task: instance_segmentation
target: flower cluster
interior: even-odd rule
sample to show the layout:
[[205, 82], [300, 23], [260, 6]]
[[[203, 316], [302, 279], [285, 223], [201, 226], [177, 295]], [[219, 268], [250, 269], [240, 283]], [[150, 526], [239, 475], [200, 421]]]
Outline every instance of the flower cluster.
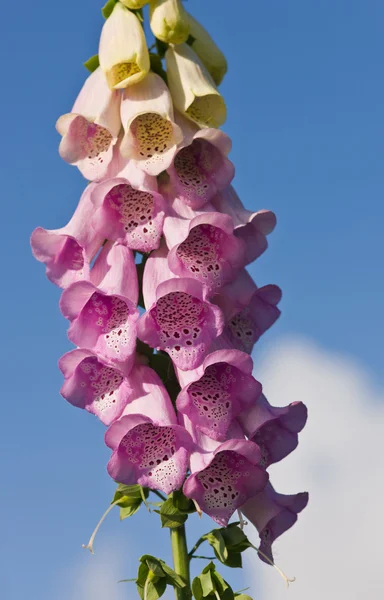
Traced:
[[[70, 323], [67, 335], [76, 347], [58, 362], [64, 377], [62, 396], [75, 406], [95, 414], [108, 428], [104, 440], [113, 453], [107, 467], [112, 478], [121, 484], [137, 484], [169, 494], [182, 488], [186, 497], [223, 527], [238, 508], [259, 529], [262, 553], [272, 560], [271, 546], [276, 537], [292, 525], [308, 500], [305, 493], [289, 496], [276, 493], [270, 483], [267, 468], [293, 451], [306, 420], [306, 408], [300, 401], [283, 408], [272, 407], [262, 393], [262, 386], [254, 377], [251, 353], [257, 340], [279, 318], [280, 289], [275, 285], [257, 286], [244, 268], [267, 249], [267, 236], [276, 227], [275, 215], [269, 210], [247, 211], [231, 185], [235, 169], [228, 157], [232, 142], [219, 128], [227, 117], [224, 100], [217, 88], [226, 70], [225, 58], [204, 29], [175, 0], [151, 1], [150, 22], [154, 34], [163, 44], [165, 54], [156, 60], [149, 53], [137, 10], [147, 2], [138, 0], [117, 1], [102, 30], [99, 49], [99, 65], [88, 77], [70, 113], [60, 116], [56, 127], [61, 136], [60, 157], [77, 168], [89, 182], [69, 223], [59, 230], [35, 229], [31, 239], [34, 256], [46, 265], [47, 278], [63, 289], [59, 308]], [[169, 355], [180, 388], [175, 403], [170, 398], [167, 382], [153, 367], [152, 357]]]

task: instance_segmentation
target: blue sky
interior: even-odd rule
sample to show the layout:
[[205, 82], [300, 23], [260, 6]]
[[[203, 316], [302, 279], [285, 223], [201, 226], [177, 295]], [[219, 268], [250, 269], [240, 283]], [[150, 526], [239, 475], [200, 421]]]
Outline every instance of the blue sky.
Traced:
[[[278, 227], [270, 239], [270, 250], [250, 269], [258, 284], [277, 283], [283, 288], [282, 318], [256, 347], [256, 359], [264, 345], [278, 345], [282, 335], [307, 336], [328, 351], [345, 354], [363, 365], [375, 384], [382, 384], [384, 287], [382, 275], [382, 234], [383, 208], [384, 85], [382, 75], [384, 5], [381, 0], [256, 0], [240, 3], [224, 0], [189, 0], [186, 8], [204, 24], [227, 54], [230, 69], [221, 88], [228, 105], [228, 120], [224, 129], [233, 139], [232, 159], [236, 166], [236, 187], [245, 204], [251, 209], [270, 208], [278, 214]], [[92, 417], [70, 407], [59, 395], [61, 379], [56, 360], [71, 347], [66, 338], [66, 324], [58, 309], [59, 291], [45, 279], [43, 267], [30, 255], [29, 234], [38, 224], [51, 229], [66, 224], [85, 184], [78, 172], [61, 161], [57, 152], [58, 136], [53, 125], [60, 114], [68, 112], [87, 73], [81, 63], [97, 51], [98, 35], [102, 22], [98, 2], [87, 0], [55, 3], [42, 0], [38, 3], [4, 3], [0, 31], [3, 90], [1, 97], [2, 141], [0, 148], [4, 225], [0, 241], [3, 257], [2, 330], [3, 402], [1, 443], [0, 536], [0, 596], [6, 600], [20, 600], [27, 597], [39, 600], [84, 600], [79, 594], [62, 592], [73, 569], [86, 569], [90, 558], [81, 548], [112, 495], [114, 486], [104, 471], [109, 452], [103, 447], [103, 428]], [[167, 532], [153, 538], [149, 518], [145, 512], [120, 526], [116, 515], [111, 517], [97, 543], [100, 548], [107, 538], [135, 544], [133, 555], [148, 551], [161, 553]], [[131, 577], [137, 568], [134, 560], [118, 570], [118, 577]], [[208, 520], [198, 528], [210, 528]]]

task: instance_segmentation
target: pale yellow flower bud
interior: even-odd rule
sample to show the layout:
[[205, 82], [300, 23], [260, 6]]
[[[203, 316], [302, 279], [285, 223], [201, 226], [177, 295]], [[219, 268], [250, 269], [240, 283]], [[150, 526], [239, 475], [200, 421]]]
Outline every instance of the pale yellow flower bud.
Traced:
[[166, 43], [180, 44], [186, 41], [189, 35], [190, 26], [187, 13], [183, 7], [181, 0], [150, 0], [150, 26], [155, 37]]
[[141, 8], [150, 2], [148, 1], [150, 0], [120, 0], [127, 8], [136, 10]]
[[178, 110], [201, 127], [219, 127], [226, 121], [226, 108], [224, 100], [217, 89], [210, 75], [195, 53], [189, 45], [183, 44], [176, 46], [170, 46], [166, 53], [166, 57], [168, 84], [172, 97], [174, 105]]
[[119, 2], [115, 6], [112, 13], [105, 23], [102, 29], [99, 48], [99, 55], [100, 65], [105, 74], [110, 89], [124, 88], [141, 80], [147, 75], [150, 67], [149, 54], [143, 29], [136, 15], [130, 11]]
[[190, 26], [190, 36], [195, 39], [190, 45], [206, 67], [217, 86], [220, 84], [228, 68], [226, 58], [204, 27], [188, 13], [187, 13]]

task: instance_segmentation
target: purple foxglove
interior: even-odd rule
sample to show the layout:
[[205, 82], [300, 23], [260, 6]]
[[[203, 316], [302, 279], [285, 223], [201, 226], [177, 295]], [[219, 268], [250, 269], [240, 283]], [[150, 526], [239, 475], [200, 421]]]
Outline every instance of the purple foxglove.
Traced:
[[272, 211], [266, 210], [261, 210], [255, 213], [251, 211], [246, 210], [236, 192], [232, 186], [228, 187], [218, 192], [215, 197], [211, 200], [216, 210], [230, 215], [233, 221], [235, 228], [235, 235], [244, 241], [246, 246], [245, 266], [255, 260], [267, 249], [268, 245], [266, 236], [272, 232], [276, 225], [276, 216]]
[[90, 268], [90, 263], [100, 248], [105, 238], [96, 230], [90, 226], [90, 220], [94, 211], [90, 196], [96, 184], [90, 184], [85, 190], [72, 218], [66, 226], [55, 230], [47, 230], [39, 227], [34, 230], [31, 236], [31, 245], [33, 254], [35, 258], [46, 265], [46, 274], [49, 280], [63, 289], [77, 281], [89, 278]]
[[163, 228], [165, 205], [163, 197], [156, 190], [156, 180], [146, 175], [142, 177], [132, 173], [132, 165], [128, 164], [126, 168], [116, 177], [99, 183], [93, 190], [91, 198], [96, 209], [92, 218], [91, 225], [103, 234], [105, 238], [113, 241], [122, 240], [130, 249], [148, 253], [159, 246]]
[[263, 490], [268, 480], [268, 474], [258, 465], [260, 458], [260, 452], [258, 446], [250, 441], [238, 439], [232, 439], [217, 445], [213, 451], [203, 453], [196, 451], [191, 454], [191, 474], [187, 479], [183, 487], [184, 494], [195, 501], [205, 513], [221, 526], [226, 526], [233, 513], [249, 499]]
[[[223, 317], [221, 311], [207, 300], [204, 290], [200, 283], [192, 279], [186, 278], [163, 281], [156, 289], [156, 300], [143, 316], [139, 320], [137, 326], [138, 337], [153, 348], [164, 350], [169, 354], [176, 366], [183, 370], [193, 369], [200, 365], [208, 351], [213, 340], [223, 331]], [[150, 266], [143, 275], [149, 277], [154, 266], [152, 262]]]
[[112, 246], [109, 242], [103, 249], [95, 263], [91, 273], [91, 281], [82, 281], [71, 284], [63, 293], [60, 302], [60, 307], [64, 316], [71, 321], [67, 336], [74, 344], [98, 354], [100, 358], [124, 370], [125, 373], [129, 372], [133, 362], [136, 344], [136, 324], [139, 314], [137, 309], [138, 287], [136, 270], [132, 251], [125, 246], [118, 243]]
[[108, 465], [108, 471], [112, 478], [127, 485], [138, 483], [143, 486], [169, 493], [180, 488], [185, 478], [188, 465], [188, 459], [193, 446], [189, 433], [181, 426], [177, 424], [176, 416], [165, 387], [156, 373], [147, 367], [141, 366], [134, 376], [135, 382], [133, 386], [137, 398], [125, 408], [124, 415], [109, 428], [105, 437], [106, 444], [114, 451]]
[[150, 61], [144, 32], [140, 22], [136, 15], [121, 4], [117, 2], [111, 14], [104, 24], [101, 34], [99, 48], [99, 54], [100, 66], [104, 73], [108, 84], [111, 89], [120, 89], [137, 83], [146, 77], [150, 68]]
[[226, 108], [224, 100], [217, 89], [209, 73], [196, 54], [187, 43], [174, 46], [170, 45], [166, 53], [166, 63], [168, 84], [175, 108], [189, 119], [196, 123], [201, 127], [220, 127], [226, 121]]
[[[263, 491], [253, 498], [249, 499], [241, 508], [241, 511], [245, 516], [257, 529], [259, 533], [261, 542], [259, 549], [271, 562], [273, 561], [272, 550], [272, 544], [277, 538], [294, 525], [297, 520], [297, 516], [306, 506], [308, 502], [308, 493], [304, 492], [292, 495], [286, 495], [280, 494], [275, 491], [269, 482]], [[259, 555], [262, 561], [269, 562], [260, 553]]]
[[220, 295], [216, 296], [215, 301], [224, 313], [226, 325], [223, 335], [219, 341], [219, 345], [223, 347], [234, 347], [250, 354], [256, 342], [263, 333], [273, 325], [280, 315], [280, 311], [277, 306], [281, 299], [281, 289], [275, 285], [269, 285], [258, 288], [247, 272], [243, 270], [239, 274], [236, 280], [222, 288]]
[[181, 243], [188, 236], [190, 221], [196, 217], [215, 211], [213, 205], [209, 203], [197, 210], [193, 209], [177, 198], [172, 198], [168, 185], [161, 184], [160, 191], [167, 203], [167, 209], [163, 229], [164, 238], [169, 249], [171, 249], [177, 244]]
[[61, 395], [74, 406], [84, 409], [95, 415], [107, 426], [120, 417], [126, 405], [132, 398], [133, 392], [131, 383], [120, 370], [104, 362], [95, 354], [87, 350], [75, 349], [64, 355], [59, 362], [59, 366], [65, 378], [61, 391]]
[[169, 167], [177, 150], [177, 145], [184, 139], [181, 129], [174, 121], [174, 117], [172, 101], [168, 88], [160, 76], [154, 73], [150, 72], [144, 80], [139, 83], [124, 90], [121, 106], [121, 118], [125, 132], [121, 147], [122, 154], [128, 158], [136, 160], [139, 167], [150, 175], [157, 175]]
[[156, 291], [158, 286], [163, 282], [175, 278], [169, 268], [168, 261], [168, 250], [163, 239], [160, 246], [160, 247], [149, 255], [145, 265], [142, 284], [142, 288], [145, 310], [149, 310], [156, 301]]
[[238, 270], [244, 264], [245, 244], [233, 235], [233, 224], [231, 218], [227, 215], [216, 212], [204, 214], [196, 217], [189, 222], [188, 234], [182, 242], [173, 247], [168, 256], [168, 262], [172, 272], [181, 277], [192, 277], [201, 283], [207, 290], [209, 294], [216, 292], [221, 286], [235, 278]]
[[[260, 396], [262, 388], [261, 384], [252, 377], [253, 362], [250, 356], [237, 350], [219, 350], [208, 355], [201, 366], [195, 371], [193, 380], [180, 391], [177, 400], [177, 408], [179, 412], [185, 414], [197, 429], [209, 437], [222, 442], [227, 439], [228, 430], [234, 419], [246, 411], [247, 412]], [[182, 386], [183, 372], [180, 371], [179, 379]], [[187, 375], [189, 380], [189, 371]]]
[[89, 180], [99, 180], [104, 177], [113, 158], [113, 151], [121, 128], [120, 111], [120, 96], [118, 92], [109, 90], [102, 70], [98, 68], [87, 79], [70, 113], [63, 115], [58, 119], [56, 127], [62, 138], [59, 148], [60, 156], [67, 162], [78, 167], [83, 176]]
[[293, 451], [298, 446], [298, 433], [304, 428], [307, 418], [307, 407], [301, 402], [295, 402], [285, 407], [274, 407], [270, 405], [264, 395], [262, 394], [256, 403], [239, 416], [239, 421], [246, 436], [254, 442], [260, 447], [262, 457], [261, 462], [262, 466], [267, 468], [272, 464], [280, 461]]
[[181, 125], [184, 132], [184, 144], [177, 152], [172, 163], [167, 170], [170, 177], [170, 183], [173, 195], [179, 198], [188, 205], [195, 209], [200, 208], [214, 197], [217, 192], [227, 187], [233, 179], [235, 171], [233, 164], [227, 157], [231, 149], [231, 139], [223, 132], [213, 128], [207, 128], [193, 132], [190, 125], [185, 123], [186, 119], [178, 117], [177, 121]]

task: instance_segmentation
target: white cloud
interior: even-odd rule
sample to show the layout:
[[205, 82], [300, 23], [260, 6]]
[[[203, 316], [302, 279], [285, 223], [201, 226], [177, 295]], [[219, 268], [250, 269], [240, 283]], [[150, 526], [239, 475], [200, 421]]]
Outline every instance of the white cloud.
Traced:
[[[348, 358], [320, 349], [308, 341], [291, 339], [282, 341], [269, 350], [257, 366], [256, 375], [263, 383], [268, 400], [275, 405], [284, 405], [296, 400], [303, 400], [309, 408], [309, 421], [301, 435], [298, 450], [271, 469], [271, 479], [278, 492], [287, 493], [309, 490], [310, 502], [295, 526], [275, 543], [275, 561], [289, 576], [295, 575], [297, 579], [288, 590], [290, 600], [379, 600], [384, 597], [384, 577], [382, 573], [382, 550], [384, 542], [384, 402], [383, 393], [375, 389], [369, 372]], [[284, 584], [274, 569], [257, 563], [258, 558], [248, 553], [248, 578], [252, 580], [252, 595], [260, 600], [279, 600], [286, 597]]]
[[132, 595], [133, 588], [126, 586], [132, 586], [132, 583], [118, 583], [122, 573], [124, 573], [130, 561], [127, 555], [127, 549], [118, 546], [116, 539], [111, 538], [103, 541], [93, 556], [86, 550], [82, 551], [80, 558], [74, 567], [66, 573], [66, 583], [61, 587], [63, 600], [125, 600]]

